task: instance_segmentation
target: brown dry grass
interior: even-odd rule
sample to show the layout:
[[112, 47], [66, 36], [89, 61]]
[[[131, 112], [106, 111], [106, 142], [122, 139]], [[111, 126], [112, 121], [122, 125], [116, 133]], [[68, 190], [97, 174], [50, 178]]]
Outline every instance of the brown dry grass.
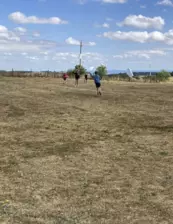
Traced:
[[48, 79], [0, 78], [0, 85], [0, 212], [0, 223], [65, 224], [164, 224], [173, 223], [173, 86], [169, 84], [143, 84], [104, 82], [104, 95], [96, 98], [94, 86], [90, 83], [86, 85], [82, 83], [78, 88], [74, 88], [71, 80], [65, 88], [59, 79]]

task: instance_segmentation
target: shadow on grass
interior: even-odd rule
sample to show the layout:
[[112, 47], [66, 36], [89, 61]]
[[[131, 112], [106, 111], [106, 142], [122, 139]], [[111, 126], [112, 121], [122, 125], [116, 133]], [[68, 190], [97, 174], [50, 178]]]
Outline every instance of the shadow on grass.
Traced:
[[0, 170], [5, 173], [13, 173], [17, 171], [19, 167], [19, 162], [15, 156], [11, 155], [5, 160], [5, 161], [1, 159], [0, 162]]
[[154, 125], [152, 126], [148, 125], [148, 126], [143, 125], [145, 126], [141, 126], [140, 128], [147, 129], [152, 129], [157, 130], [161, 132], [173, 132], [173, 126], [168, 126], [170, 125], [166, 126], [159, 126], [155, 125], [154, 127]]
[[61, 144], [56, 144], [52, 143], [52, 146], [45, 146], [45, 142], [25, 142], [24, 145], [26, 147], [26, 151], [23, 152], [22, 157], [26, 159], [28, 159], [36, 157], [43, 157], [55, 155], [64, 158], [69, 155], [80, 152], [81, 150], [82, 143], [77, 141], [73, 142], [68, 142]]
[[[122, 104], [123, 103], [127, 103], [127, 104], [131, 103], [135, 103], [131, 96], [130, 96], [124, 92], [124, 93], [120, 95], [121, 94], [114, 94], [106, 92], [103, 92], [101, 97], [96, 94], [96, 91], [92, 91], [92, 93], [89, 89], [88, 92], [84, 91], [74, 92], [65, 92], [64, 95], [65, 96], [69, 98], [76, 99], [80, 99], [82, 101], [87, 100], [91, 100], [96, 99], [105, 101], [109, 102], [114, 103], [114, 102]], [[137, 101], [137, 99], [134, 100]]]
[[76, 219], [76, 218], [71, 217], [69, 218], [57, 213], [56, 214], [52, 213], [52, 214], [47, 213], [42, 217], [39, 216], [41, 215], [30, 216], [32, 215], [22, 215], [21, 217], [20, 212], [16, 214], [15, 213], [12, 219], [14, 224], [14, 220], [16, 224], [17, 223], [34, 224], [38, 224], [43, 222], [39, 222], [37, 219], [41, 218], [42, 220], [44, 217], [45, 223], [46, 223], [50, 221], [52, 222], [50, 223], [57, 224], [75, 224], [79, 223]]
[[25, 115], [25, 111], [22, 109], [13, 105], [10, 105], [7, 110], [7, 112], [6, 112], [8, 117], [15, 117], [24, 116]]

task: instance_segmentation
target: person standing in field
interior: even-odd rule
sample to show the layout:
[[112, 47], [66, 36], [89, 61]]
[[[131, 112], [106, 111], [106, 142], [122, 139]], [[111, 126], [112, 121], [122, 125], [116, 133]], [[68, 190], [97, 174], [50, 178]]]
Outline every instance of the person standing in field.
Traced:
[[75, 73], [75, 86], [77, 87], [79, 83], [80, 75], [80, 73], [78, 69], [77, 71], [75, 71], [74, 75]]
[[65, 72], [62, 77], [63, 77], [64, 83], [65, 84], [66, 84], [68, 76]]
[[87, 83], [88, 78], [88, 74], [86, 73], [84, 77], [84, 83]]
[[92, 77], [92, 74], [91, 76], [93, 79], [96, 87], [97, 93], [97, 95], [102, 95], [101, 88], [101, 78], [96, 70], [95, 73]]

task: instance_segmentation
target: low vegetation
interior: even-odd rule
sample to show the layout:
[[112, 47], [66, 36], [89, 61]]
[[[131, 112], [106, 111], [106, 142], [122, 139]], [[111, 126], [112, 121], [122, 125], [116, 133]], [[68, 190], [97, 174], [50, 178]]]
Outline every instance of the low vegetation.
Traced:
[[[169, 72], [165, 70], [161, 70], [161, 71], [157, 73], [153, 73], [153, 71], [151, 74], [143, 72], [134, 72], [134, 76], [135, 77], [131, 78], [125, 73], [113, 74], [108, 74], [106, 66], [102, 65], [101, 65], [96, 68], [96, 70], [102, 79], [107, 80], [125, 81], [134, 82], [145, 82], [143, 83], [149, 82], [153, 82], [157, 83], [169, 81], [172, 75], [173, 77], [173, 72], [169, 73]], [[0, 76], [11, 77], [36, 77], [57, 78], [61, 78], [64, 72], [48, 71], [39, 72], [25, 71], [15, 71], [13, 70], [8, 72], [6, 71], [0, 71]], [[79, 72], [81, 77], [88, 73], [84, 66], [80, 65], [76, 65], [74, 69], [70, 69], [66, 72], [70, 78], [74, 78], [74, 76], [77, 71]], [[94, 72], [93, 70], [92, 73]]]

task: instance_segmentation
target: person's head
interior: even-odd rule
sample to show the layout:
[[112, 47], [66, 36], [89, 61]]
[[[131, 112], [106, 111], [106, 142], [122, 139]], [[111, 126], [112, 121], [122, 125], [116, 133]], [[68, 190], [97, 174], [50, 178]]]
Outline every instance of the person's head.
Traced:
[[95, 71], [95, 75], [98, 75], [98, 73], [99, 72]]

